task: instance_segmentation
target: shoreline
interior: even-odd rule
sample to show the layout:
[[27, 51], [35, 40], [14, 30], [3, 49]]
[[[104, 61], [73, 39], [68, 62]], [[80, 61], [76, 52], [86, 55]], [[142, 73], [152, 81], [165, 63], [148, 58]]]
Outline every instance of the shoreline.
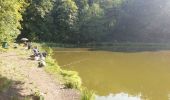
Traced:
[[49, 55], [50, 56], [47, 56], [46, 60], [47, 66], [45, 67], [45, 71], [50, 74], [54, 76], [55, 77], [59, 77], [63, 78], [61, 80], [64, 84], [66, 88], [68, 88], [75, 89], [79, 91], [81, 96], [81, 100], [95, 100], [95, 92], [91, 90], [88, 90], [86, 87], [82, 86], [82, 82], [81, 78], [78, 73], [79, 72], [67, 70], [63, 69], [57, 64], [52, 56], [54, 51], [53, 51], [51, 47], [47, 46], [47, 44], [43, 44], [37, 43], [40, 45], [41, 49], [47, 51]]
[[[11, 47], [8, 48], [10, 49], [2, 49], [0, 55], [1, 55], [0, 68], [1, 69], [0, 74], [1, 83], [0, 86], [1, 91], [0, 92], [0, 98], [3, 100], [11, 98], [16, 98], [16, 100], [56, 100], [56, 98], [59, 100], [94, 100], [90, 98], [86, 98], [86, 94], [90, 92], [86, 90], [88, 89], [84, 89], [81, 84], [81, 80], [77, 72], [72, 71], [68, 71], [60, 69], [60, 68], [51, 56], [47, 57], [47, 66], [43, 68], [38, 68], [38, 63], [37, 61], [28, 59], [28, 58], [31, 53], [29, 50], [19, 49], [21, 48], [15, 49]], [[23, 91], [18, 91], [21, 90]], [[84, 96], [85, 98], [82, 97]]]

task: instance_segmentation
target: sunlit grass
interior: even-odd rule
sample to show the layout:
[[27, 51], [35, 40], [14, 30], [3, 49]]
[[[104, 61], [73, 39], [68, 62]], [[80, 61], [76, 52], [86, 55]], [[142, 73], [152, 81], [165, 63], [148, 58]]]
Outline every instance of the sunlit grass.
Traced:
[[61, 69], [60, 67], [55, 60], [51, 57], [52, 55], [53, 50], [51, 48], [44, 45], [39, 47], [43, 47], [40, 49], [47, 51], [49, 55], [48, 56], [46, 59], [47, 66], [45, 68], [46, 71], [51, 74], [57, 77], [58, 78], [62, 78], [62, 80], [66, 88], [70, 88], [77, 89], [80, 91], [81, 95], [81, 100], [94, 100], [95, 96], [95, 93], [92, 91], [90, 91], [82, 86], [82, 81], [79, 75], [78, 76], [78, 72], [74, 71], [70, 71]]
[[80, 89], [81, 85], [81, 79], [78, 75], [78, 73], [74, 71], [69, 71], [63, 70], [57, 65], [59, 64], [55, 63], [54, 59], [52, 59], [49, 55], [46, 59], [47, 67], [46, 65], [45, 70], [51, 74], [52, 74], [60, 78], [59, 76], [61, 76], [64, 83], [67, 88], [73, 88]]
[[95, 92], [91, 90], [91, 91], [86, 88], [83, 88], [82, 86], [81, 93], [81, 98], [82, 96], [81, 100], [95, 100]]
[[60, 73], [63, 77], [63, 78], [65, 81], [65, 83], [64, 83], [67, 88], [71, 88], [80, 89], [82, 84], [81, 78], [79, 77], [77, 72], [73, 71], [61, 70]]

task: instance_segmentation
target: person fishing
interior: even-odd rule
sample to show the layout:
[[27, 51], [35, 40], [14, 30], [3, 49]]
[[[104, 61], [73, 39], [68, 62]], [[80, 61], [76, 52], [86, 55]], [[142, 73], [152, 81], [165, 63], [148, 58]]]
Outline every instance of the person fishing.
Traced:
[[38, 57], [39, 55], [39, 51], [37, 46], [34, 46], [33, 51], [35, 57]]
[[43, 53], [38, 54], [40, 55], [40, 58], [38, 64], [39, 67], [43, 67], [46, 66], [45, 58], [43, 54]]

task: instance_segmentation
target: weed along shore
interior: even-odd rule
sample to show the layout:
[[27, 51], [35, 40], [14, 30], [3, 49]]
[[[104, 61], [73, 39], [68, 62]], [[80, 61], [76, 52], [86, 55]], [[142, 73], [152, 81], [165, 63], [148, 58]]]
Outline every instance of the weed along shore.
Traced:
[[47, 66], [46, 68], [45, 66], [45, 71], [49, 73], [55, 77], [58, 78], [56, 77], [60, 77], [61, 80], [65, 87], [71, 89], [75, 89], [79, 91], [80, 93], [81, 98], [79, 99], [84, 100], [95, 100], [95, 95], [94, 91], [91, 91], [87, 89], [88, 88], [82, 86], [82, 81], [79, 75], [78, 76], [78, 72], [74, 71], [72, 71], [61, 69], [61, 68], [52, 57], [53, 53], [53, 50], [45, 44], [44, 43], [39, 46], [43, 48], [40, 48], [48, 52], [48, 56], [46, 60]]
[[26, 50], [22, 47], [20, 46], [16, 49], [12, 48], [14, 47], [10, 47], [7, 49], [0, 49], [0, 100], [94, 100], [94, 92], [88, 90], [82, 86], [82, 82], [77, 72], [73, 71], [64, 70], [60, 68], [60, 67], [52, 57], [52, 49], [46, 46], [39, 44], [33, 44], [38, 46], [40, 48], [40, 52], [42, 50], [46, 50], [49, 54], [46, 59], [46, 66], [41, 68], [38, 67], [38, 61], [28, 59], [30, 58], [28, 57], [32, 54], [32, 50]]

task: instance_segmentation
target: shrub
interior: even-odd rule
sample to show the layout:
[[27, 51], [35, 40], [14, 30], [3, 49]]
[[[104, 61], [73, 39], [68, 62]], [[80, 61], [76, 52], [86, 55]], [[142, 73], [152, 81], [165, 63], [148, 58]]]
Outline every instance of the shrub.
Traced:
[[94, 91], [90, 91], [86, 88], [82, 88], [81, 93], [81, 100], [95, 100], [95, 92]]

